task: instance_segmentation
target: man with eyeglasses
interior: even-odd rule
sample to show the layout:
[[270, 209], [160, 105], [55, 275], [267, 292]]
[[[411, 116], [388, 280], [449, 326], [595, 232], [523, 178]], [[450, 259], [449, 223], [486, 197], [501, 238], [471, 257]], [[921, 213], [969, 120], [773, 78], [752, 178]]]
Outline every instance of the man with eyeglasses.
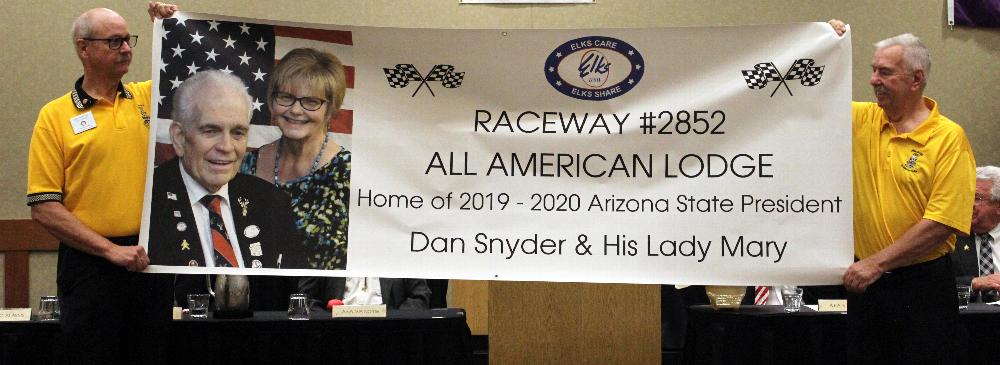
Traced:
[[975, 202], [973, 210], [970, 236], [958, 238], [955, 250], [952, 254], [958, 284], [968, 285], [972, 286], [972, 299], [985, 302], [1000, 300], [998, 293], [1000, 289], [1000, 246], [1000, 168], [993, 166], [977, 167]]
[[[967, 235], [971, 222], [975, 184], [975, 158], [963, 128], [940, 113], [937, 102], [923, 95], [931, 65], [929, 51], [917, 37], [907, 33], [877, 42], [871, 64], [870, 82], [877, 102], [856, 102], [852, 104], [854, 215], [854, 245], [856, 262], [847, 268], [842, 280], [848, 292], [848, 364], [947, 364], [955, 361], [958, 312], [958, 303], [950, 253], [954, 248], [956, 235]], [[844, 34], [847, 25], [837, 19], [829, 22], [838, 34]]]
[[[61, 302], [61, 323], [66, 345], [65, 361], [76, 364], [147, 363], [161, 361], [162, 339], [170, 319], [170, 276], [136, 273], [148, 266], [149, 256], [137, 245], [143, 197], [149, 130], [151, 81], [123, 84], [120, 79], [128, 72], [137, 38], [130, 34], [125, 19], [110, 9], [99, 8], [84, 12], [73, 22], [72, 41], [84, 72], [69, 93], [48, 103], [41, 109], [33, 131], [29, 153], [27, 201], [34, 219], [60, 241], [56, 283]], [[151, 2], [148, 6], [149, 19], [173, 16], [177, 6]]]

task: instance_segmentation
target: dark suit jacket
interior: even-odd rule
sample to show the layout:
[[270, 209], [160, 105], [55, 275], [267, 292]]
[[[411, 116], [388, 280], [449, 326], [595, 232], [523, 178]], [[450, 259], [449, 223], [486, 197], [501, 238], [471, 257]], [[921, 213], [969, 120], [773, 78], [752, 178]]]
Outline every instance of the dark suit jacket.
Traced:
[[[306, 268], [301, 236], [295, 225], [288, 196], [266, 181], [250, 175], [238, 174], [228, 184], [230, 205], [235, 227], [226, 227], [235, 230], [241, 255], [247, 268]], [[148, 254], [152, 265], [191, 266], [206, 266], [201, 243], [188, 196], [181, 177], [179, 160], [175, 158], [157, 167], [154, 172], [151, 206]]]
[[[951, 254], [951, 258], [953, 262], [953, 269], [955, 273], [956, 283], [964, 285], [970, 285], [973, 278], [979, 276], [978, 259], [978, 252], [975, 241], [975, 235], [971, 235], [964, 237], [958, 236], [955, 246], [955, 250]], [[995, 301], [999, 299], [996, 291], [991, 291], [984, 294], [973, 290], [970, 301]]]
[[971, 285], [971, 280], [979, 275], [978, 270], [978, 254], [975, 242], [975, 237], [971, 235], [964, 237], [958, 236], [955, 245], [955, 249], [951, 254], [951, 258], [953, 262], [953, 268], [955, 272], [956, 280], [958, 284]]
[[[417, 310], [429, 309], [431, 292], [425, 279], [410, 279], [380, 278], [380, 286], [383, 302], [388, 309]], [[307, 295], [313, 310], [325, 308], [327, 302], [332, 299], [343, 299], [346, 279], [342, 277], [302, 277], [299, 282], [299, 290]]]

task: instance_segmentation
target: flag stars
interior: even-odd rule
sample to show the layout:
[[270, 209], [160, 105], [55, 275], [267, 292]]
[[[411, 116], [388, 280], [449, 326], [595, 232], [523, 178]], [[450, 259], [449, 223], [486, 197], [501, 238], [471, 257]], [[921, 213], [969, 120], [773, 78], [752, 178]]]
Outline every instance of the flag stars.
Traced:
[[176, 26], [177, 25], [182, 25], [186, 27], [185, 21], [189, 19], [178, 12], [173, 15], [173, 18], [177, 20]]
[[181, 80], [176, 76], [175, 76], [174, 80], [168, 80], [171, 84], [171, 90], [175, 89], [181, 85], [183, 81]]
[[186, 50], [182, 48], [181, 48], [179, 44], [170, 50], [172, 50], [174, 52], [172, 57], [174, 57], [183, 58], [182, 53]]
[[161, 59], [160, 70], [162, 72], [167, 73], [166, 68], [169, 64], [164, 60]]
[[241, 32], [241, 34], [248, 34], [249, 36], [249, 32], [250, 26], [246, 25], [245, 23], [241, 23], [240, 27], [239, 25]]
[[555, 70], [555, 68], [551, 66], [548, 69], [549, 72], [554, 72]]
[[164, 29], [163, 33], [162, 34], [162, 38], [165, 40], [169, 39], [168, 38], [168, 34], [172, 31]]
[[188, 66], [186, 66], [189, 72], [189, 75], [196, 73], [200, 67], [198, 67], [196, 66], [194, 61], [192, 61], [192, 64]]
[[250, 56], [247, 56], [246, 52], [243, 52], [245, 53], [241, 56], [238, 56], [239, 59], [240, 57], [240, 65], [247, 64], [245, 65], [249, 65]]
[[207, 57], [206, 61], [210, 60], [212, 61], [216, 61], [215, 58], [215, 57], [219, 55], [214, 52], [214, 48], [212, 49], [209, 50], [211, 51], [206, 52], [206, 57]]
[[628, 53], [629, 57], [630, 56], [634, 55], [635, 52], [633, 52], [635, 51], [630, 49], [627, 53]]
[[640, 70], [642, 69], [642, 65], [641, 64], [637, 64], [636, 66], [635, 64], [635, 68], [636, 70]]
[[195, 33], [190, 35], [192, 38], [191, 44], [192, 42], [192, 44], [196, 43], [201, 44], [201, 39], [205, 37], [203, 35], [202, 37], [196, 29], [196, 31]]
[[209, 29], [210, 31], [213, 30], [218, 31], [219, 22], [213, 20], [209, 20], [208, 23], [210, 27]]
[[231, 74], [233, 71], [230, 69], [228, 64], [227, 64], [224, 69], [219, 70], [228, 74]]
[[165, 97], [164, 95], [158, 95], [157, 98], [158, 99], [157, 101], [158, 105], [162, 105], [162, 102]]
[[256, 111], [261, 111], [260, 108], [263, 104], [264, 103], [259, 102], [258, 98], [255, 97], [253, 102], [252, 105], [253, 109]]
[[556, 55], [557, 58], [561, 58], [562, 57], [562, 53], [561, 52], [557, 52]]
[[232, 37], [227, 35], [227, 38], [222, 40], [227, 44], [223, 47], [226, 48], [235, 48], [234, 43], [235, 45], [235, 40], [231, 38]]
[[257, 71], [257, 72], [252, 73], [255, 77], [254, 81], [259, 80], [264, 81], [263, 77], [267, 74], [260, 71], [262, 70], [259, 67]]
[[258, 51], [259, 50], [266, 50], [265, 46], [269, 43], [268, 42], [264, 41], [263, 37], [260, 39], [261, 40], [256, 42]]

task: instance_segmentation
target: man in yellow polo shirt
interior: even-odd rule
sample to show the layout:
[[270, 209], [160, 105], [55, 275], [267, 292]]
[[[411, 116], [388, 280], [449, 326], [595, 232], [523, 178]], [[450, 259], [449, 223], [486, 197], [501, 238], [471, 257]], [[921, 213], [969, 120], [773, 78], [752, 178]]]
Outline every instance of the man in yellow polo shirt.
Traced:
[[[956, 289], [949, 254], [954, 248], [955, 234], [967, 235], [970, 227], [975, 186], [975, 160], [970, 146], [962, 127], [939, 113], [937, 102], [923, 95], [930, 66], [929, 51], [913, 34], [904, 34], [875, 43], [871, 82], [878, 103], [853, 103], [854, 240], [856, 262], [848, 268], [843, 277], [848, 296], [849, 364], [954, 364], [956, 329], [958, 318]], [[830, 23], [841, 35], [846, 29], [842, 22], [833, 19]]]
[[[29, 154], [27, 201], [34, 219], [60, 241], [57, 275], [57, 285], [62, 307], [61, 321], [67, 352], [64, 356], [68, 363], [81, 364], [149, 363], [163, 360], [156, 354], [170, 318], [170, 294], [171, 276], [134, 273], [144, 269], [150, 260], [143, 249], [136, 245], [140, 223], [149, 131], [151, 82], [122, 84], [121, 79], [128, 71], [137, 37], [130, 34], [125, 20], [111, 9], [88, 10], [74, 21], [72, 39], [84, 70], [71, 92], [42, 107], [33, 131]], [[150, 2], [148, 9], [150, 17], [171, 17], [177, 6]]]

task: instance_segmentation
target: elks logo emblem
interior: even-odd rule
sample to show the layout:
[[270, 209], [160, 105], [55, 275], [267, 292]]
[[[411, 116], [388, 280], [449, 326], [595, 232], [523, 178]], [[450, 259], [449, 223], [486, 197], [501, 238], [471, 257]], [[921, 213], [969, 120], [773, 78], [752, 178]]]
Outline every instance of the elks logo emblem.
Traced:
[[825, 67], [825, 65], [817, 66], [813, 66], [815, 62], [813, 59], [807, 59], [797, 59], [783, 76], [773, 62], [761, 63], [756, 64], [752, 70], [742, 70], [742, 74], [748, 87], [754, 90], [762, 89], [766, 87], [770, 81], [778, 81], [779, 83], [772, 92], [770, 96], [772, 97], [781, 86], [785, 86], [790, 96], [794, 96], [791, 91], [786, 82], [788, 80], [799, 80], [801, 85], [806, 86], [814, 86], [819, 84]]
[[429, 71], [426, 77], [422, 75], [413, 64], [398, 64], [393, 68], [383, 68], [388, 82], [389, 86], [393, 88], [404, 88], [408, 86], [410, 82], [421, 82], [411, 96], [413, 97], [426, 85], [429, 92], [434, 96], [436, 96], [427, 81], [439, 81], [444, 88], [457, 88], [461, 86], [465, 72], [454, 72], [455, 67], [451, 65], [446, 65], [442, 64], [436, 65]]
[[917, 172], [916, 167], [917, 162], [919, 157], [920, 157], [924, 154], [916, 150], [911, 150], [912, 154], [906, 163], [901, 165], [903, 169], [912, 172]]
[[552, 51], [545, 63], [545, 77], [552, 87], [567, 96], [582, 100], [599, 101], [612, 99], [627, 93], [639, 83], [643, 76], [645, 63], [639, 51], [626, 42], [619, 39], [602, 36], [588, 36], [567, 41]]

